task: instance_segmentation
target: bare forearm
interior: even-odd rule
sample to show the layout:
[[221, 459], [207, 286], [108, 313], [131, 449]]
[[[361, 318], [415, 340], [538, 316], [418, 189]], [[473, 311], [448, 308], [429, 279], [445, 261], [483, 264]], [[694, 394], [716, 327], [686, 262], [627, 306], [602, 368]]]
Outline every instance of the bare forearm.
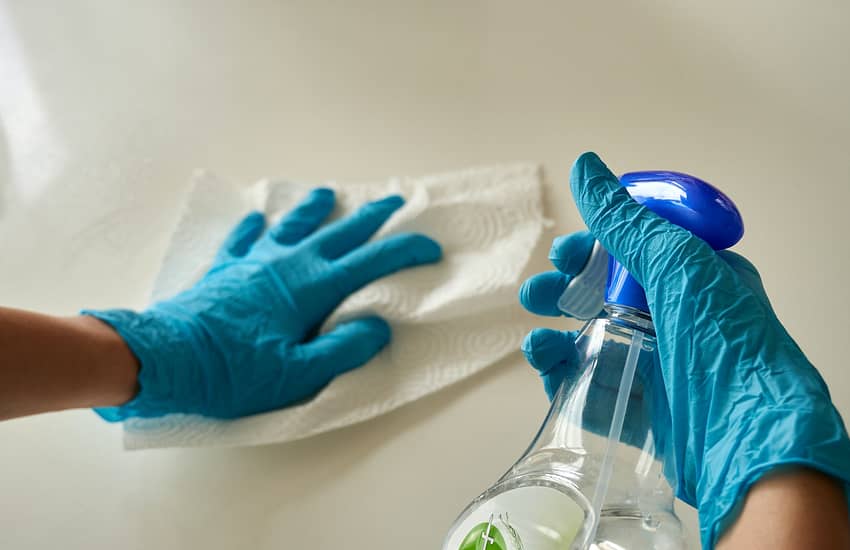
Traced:
[[43, 412], [75, 408], [119, 405], [131, 399], [136, 391], [137, 361], [121, 338], [108, 326], [95, 319], [87, 317], [62, 318], [0, 307], [0, 420]]
[[717, 544], [717, 550], [751, 550], [768, 549], [772, 550], [821, 549], [850, 550], [850, 521], [845, 493], [840, 484], [828, 476], [808, 469], [801, 468], [768, 476], [754, 485], [748, 494], [739, 517]]

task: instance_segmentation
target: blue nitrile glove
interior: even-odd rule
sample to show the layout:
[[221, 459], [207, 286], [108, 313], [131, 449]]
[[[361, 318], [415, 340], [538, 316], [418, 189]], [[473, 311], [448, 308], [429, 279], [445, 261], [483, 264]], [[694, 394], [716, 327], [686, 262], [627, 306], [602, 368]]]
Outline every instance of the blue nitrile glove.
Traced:
[[[699, 509], [702, 546], [711, 550], [722, 533], [735, 519], [748, 489], [768, 471], [786, 466], [805, 466], [824, 472], [843, 482], [850, 496], [850, 441], [841, 418], [832, 403], [824, 381], [780, 323], [772, 309], [756, 269], [744, 258], [732, 252], [716, 252], [695, 236], [636, 203], [597, 156], [589, 152], [578, 158], [571, 173], [571, 189], [580, 212], [591, 232], [644, 287], [655, 326], [661, 368], [672, 417], [671, 438], [675, 459], [678, 496]], [[541, 274], [527, 281], [520, 293], [521, 302], [534, 313], [557, 315], [554, 305], [570, 276], [580, 270], [589, 254], [591, 237], [584, 233], [557, 240], [552, 252], [562, 273]], [[522, 347], [530, 362], [541, 372], [549, 394], [575, 367], [574, 334], [538, 328], [529, 335]]]
[[[595, 239], [589, 232], [583, 231], [555, 238], [550, 249], [549, 259], [558, 270], [536, 274], [523, 283], [519, 291], [519, 300], [528, 311], [540, 315], [557, 317], [565, 314], [558, 308], [557, 301], [567, 287], [571, 279], [582, 271], [590, 255]], [[578, 356], [574, 346], [578, 331], [567, 332], [546, 328], [536, 328], [529, 333], [522, 343], [521, 349], [531, 365], [539, 371], [550, 402], [566, 377], [576, 374]], [[604, 294], [604, 287], [600, 286], [598, 290], [600, 295]]]
[[316, 189], [278, 224], [265, 232], [265, 216], [254, 212], [243, 219], [226, 240], [209, 272], [193, 287], [140, 313], [124, 310], [84, 311], [112, 326], [122, 336], [140, 363], [138, 396], [120, 407], [96, 409], [105, 419], [115, 421], [133, 417], [153, 417], [171, 413], [190, 413], [219, 418], [232, 418], [281, 408], [314, 395], [337, 375], [364, 364], [388, 343], [391, 333], [386, 321], [373, 316], [342, 323], [326, 334], [315, 335], [323, 320], [350, 294], [372, 281], [405, 268], [435, 262], [442, 256], [439, 244], [421, 234], [398, 234], [373, 242], [366, 242], [403, 203], [402, 197], [392, 196], [365, 205], [350, 216], [319, 228], [334, 207], [334, 193], [328, 189]]

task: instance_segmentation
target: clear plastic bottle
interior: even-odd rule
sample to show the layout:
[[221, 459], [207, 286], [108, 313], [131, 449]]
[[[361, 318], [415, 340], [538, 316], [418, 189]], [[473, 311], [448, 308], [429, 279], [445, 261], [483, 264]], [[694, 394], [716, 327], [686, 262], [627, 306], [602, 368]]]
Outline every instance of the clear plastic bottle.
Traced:
[[[615, 550], [628, 549], [686, 549], [680, 523], [673, 510], [673, 490], [664, 475], [665, 447], [655, 433], [669, 433], [669, 410], [655, 355], [655, 337], [650, 318], [640, 310], [608, 304], [607, 316], [587, 322], [576, 341], [580, 368], [562, 385], [542, 426], [528, 450], [496, 484], [472, 502], [454, 523], [443, 550], [554, 550], [594, 548]], [[619, 394], [622, 406], [616, 407]], [[631, 390], [620, 391], [626, 385]]]
[[[644, 291], [617, 260], [608, 257], [597, 243], [581, 276], [573, 279], [557, 306], [574, 317], [594, 316], [600, 305], [599, 296], [586, 294], [604, 285], [604, 264], [608, 265], [603, 314], [587, 322], [576, 340], [577, 357], [569, 361], [579, 367], [567, 376], [556, 395], [544, 423], [526, 452], [494, 485], [473, 501], [456, 520], [444, 543], [443, 550], [663, 550], [688, 548], [680, 523], [673, 510], [675, 492], [669, 481], [676, 470], [670, 441], [671, 417], [656, 348], [655, 333]], [[699, 178], [676, 172], [650, 171], [625, 174], [619, 179], [632, 197], [650, 210], [700, 237], [717, 251], [732, 246], [743, 236], [743, 224], [737, 208], [726, 195]]]

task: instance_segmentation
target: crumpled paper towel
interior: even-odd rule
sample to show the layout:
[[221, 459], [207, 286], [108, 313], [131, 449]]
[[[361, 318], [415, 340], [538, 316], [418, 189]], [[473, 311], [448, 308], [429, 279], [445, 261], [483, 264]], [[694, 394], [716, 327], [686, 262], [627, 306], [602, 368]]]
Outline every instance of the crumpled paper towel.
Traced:
[[[540, 168], [532, 165], [508, 165], [419, 178], [398, 178], [383, 182], [327, 184], [337, 192], [336, 218], [344, 215], [366, 201], [392, 194], [404, 195], [407, 203], [388, 221], [375, 238], [396, 232], [412, 231], [426, 233], [442, 243], [445, 258], [438, 264], [403, 271], [371, 284], [348, 298], [326, 322], [325, 328], [344, 318], [375, 312], [388, 320], [394, 330], [391, 344], [365, 366], [340, 376], [311, 400], [277, 411], [226, 421], [191, 415], [172, 415], [151, 419], [132, 419], [124, 422], [126, 449], [180, 446], [226, 446], [253, 445], [295, 440], [373, 418], [464, 379], [517, 350], [525, 333], [532, 327], [532, 317], [523, 314], [515, 298], [521, 276], [544, 229]], [[206, 172], [197, 172], [151, 296], [160, 301], [189, 286], [206, 272], [220, 243], [238, 220], [251, 209], [263, 211], [274, 221], [296, 204], [312, 186], [268, 179], [247, 187], [227, 183]]]

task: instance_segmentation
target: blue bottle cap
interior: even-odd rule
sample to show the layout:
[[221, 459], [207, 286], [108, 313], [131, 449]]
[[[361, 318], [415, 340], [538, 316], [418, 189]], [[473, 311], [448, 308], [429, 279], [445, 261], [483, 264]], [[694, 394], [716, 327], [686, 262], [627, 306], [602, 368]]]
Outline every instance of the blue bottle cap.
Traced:
[[[735, 204], [722, 192], [704, 180], [684, 173], [668, 171], [641, 171], [623, 174], [620, 178], [621, 183], [635, 200], [655, 213], [688, 230], [705, 241], [716, 250], [728, 249], [740, 240], [744, 232], [743, 220]], [[608, 283], [604, 302], [631, 307], [649, 313], [646, 297], [642, 288], [617, 260], [610, 256], [608, 270]]]

